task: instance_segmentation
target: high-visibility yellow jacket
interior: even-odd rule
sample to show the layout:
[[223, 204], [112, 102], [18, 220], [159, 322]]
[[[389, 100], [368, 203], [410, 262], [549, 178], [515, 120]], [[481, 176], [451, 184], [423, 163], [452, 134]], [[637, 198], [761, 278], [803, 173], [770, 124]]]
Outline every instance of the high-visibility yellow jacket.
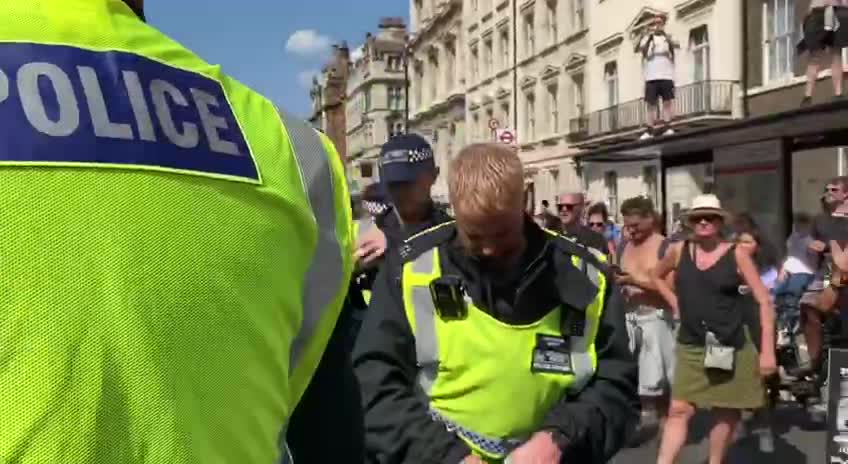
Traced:
[[203, 464], [277, 462], [288, 418], [308, 384], [333, 329], [353, 270], [351, 213], [342, 164], [329, 141], [302, 122], [278, 113], [274, 105], [143, 22], [120, 0], [27, 0], [0, 2], [0, 218], [0, 463]]

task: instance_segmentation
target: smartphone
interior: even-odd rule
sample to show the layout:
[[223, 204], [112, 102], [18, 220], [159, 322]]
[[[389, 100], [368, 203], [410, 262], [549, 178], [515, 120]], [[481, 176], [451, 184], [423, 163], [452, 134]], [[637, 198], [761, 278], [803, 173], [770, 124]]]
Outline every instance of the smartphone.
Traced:
[[463, 283], [459, 277], [453, 276], [443, 276], [434, 280], [430, 284], [431, 296], [436, 309], [437, 314], [444, 320], [460, 320], [467, 318], [467, 305], [465, 299], [465, 291]]
[[628, 273], [622, 269], [619, 265], [615, 264], [611, 264], [609, 267], [610, 271], [615, 275], [627, 275]]

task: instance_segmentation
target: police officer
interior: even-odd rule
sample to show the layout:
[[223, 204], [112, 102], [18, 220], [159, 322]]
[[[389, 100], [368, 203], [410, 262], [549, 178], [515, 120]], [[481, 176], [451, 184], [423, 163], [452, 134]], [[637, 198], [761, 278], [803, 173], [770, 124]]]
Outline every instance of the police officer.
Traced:
[[367, 463], [467, 463], [500, 462], [508, 457], [510, 463], [607, 462], [623, 445], [626, 433], [638, 420], [637, 367], [629, 351], [623, 313], [614, 287], [599, 269], [603, 268], [603, 256], [538, 226], [523, 212], [523, 171], [518, 157], [510, 150], [497, 144], [479, 144], [466, 147], [452, 162], [449, 180], [450, 199], [457, 219], [410, 238], [405, 245], [407, 254], [391, 253], [374, 286], [373, 299], [354, 353], [354, 367], [361, 386], [365, 411]]
[[37, 2], [3, 2], [0, 11], [0, 203], [2, 213], [0, 327], [0, 461], [26, 463], [278, 463], [288, 419], [313, 374], [336, 321], [352, 271], [352, 226], [343, 166], [331, 143], [303, 122], [278, 113], [272, 103], [219, 71], [142, 21], [140, 0], [129, 5], [119, 0], [41, 0]]
[[403, 134], [392, 138], [382, 146], [379, 161], [381, 182], [387, 192], [392, 209], [377, 219], [378, 230], [373, 229], [359, 240], [356, 256], [365, 263], [372, 262], [382, 257], [387, 249], [396, 249], [408, 238], [441, 223], [451, 220], [450, 216], [432, 201], [431, 190], [438, 176], [438, 169], [435, 164], [433, 151], [426, 139], [416, 134]]

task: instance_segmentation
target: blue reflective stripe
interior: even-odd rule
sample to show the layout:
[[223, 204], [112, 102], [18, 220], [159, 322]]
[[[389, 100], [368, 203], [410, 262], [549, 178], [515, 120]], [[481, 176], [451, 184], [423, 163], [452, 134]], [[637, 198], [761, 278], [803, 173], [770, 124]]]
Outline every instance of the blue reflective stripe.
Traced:
[[471, 430], [465, 428], [449, 420], [434, 410], [430, 410], [429, 412], [432, 419], [445, 425], [447, 430], [460, 436], [471, 442], [480, 449], [494, 456], [503, 457], [521, 445], [524, 441], [516, 439], [505, 439], [489, 437], [479, 434]]
[[117, 51], [92, 51], [70, 46], [21, 43], [1, 43], [0, 48], [0, 152], [0, 163], [76, 164], [80, 163], [142, 168], [177, 170], [187, 173], [221, 176], [251, 182], [259, 182], [259, 174], [249, 147], [221, 84], [215, 80], [200, 74], [176, 68], [136, 54]]

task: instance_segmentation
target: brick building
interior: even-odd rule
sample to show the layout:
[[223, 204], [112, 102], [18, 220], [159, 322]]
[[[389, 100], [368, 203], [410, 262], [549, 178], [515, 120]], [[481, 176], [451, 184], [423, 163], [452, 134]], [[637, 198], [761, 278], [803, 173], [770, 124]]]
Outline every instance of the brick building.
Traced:
[[326, 134], [334, 144], [343, 161], [347, 159], [346, 132], [346, 94], [351, 65], [349, 49], [346, 42], [333, 46], [333, 53], [329, 63], [322, 70], [321, 74], [315, 77], [310, 92], [310, 97], [312, 101], [312, 113], [310, 119], [311, 123]]

